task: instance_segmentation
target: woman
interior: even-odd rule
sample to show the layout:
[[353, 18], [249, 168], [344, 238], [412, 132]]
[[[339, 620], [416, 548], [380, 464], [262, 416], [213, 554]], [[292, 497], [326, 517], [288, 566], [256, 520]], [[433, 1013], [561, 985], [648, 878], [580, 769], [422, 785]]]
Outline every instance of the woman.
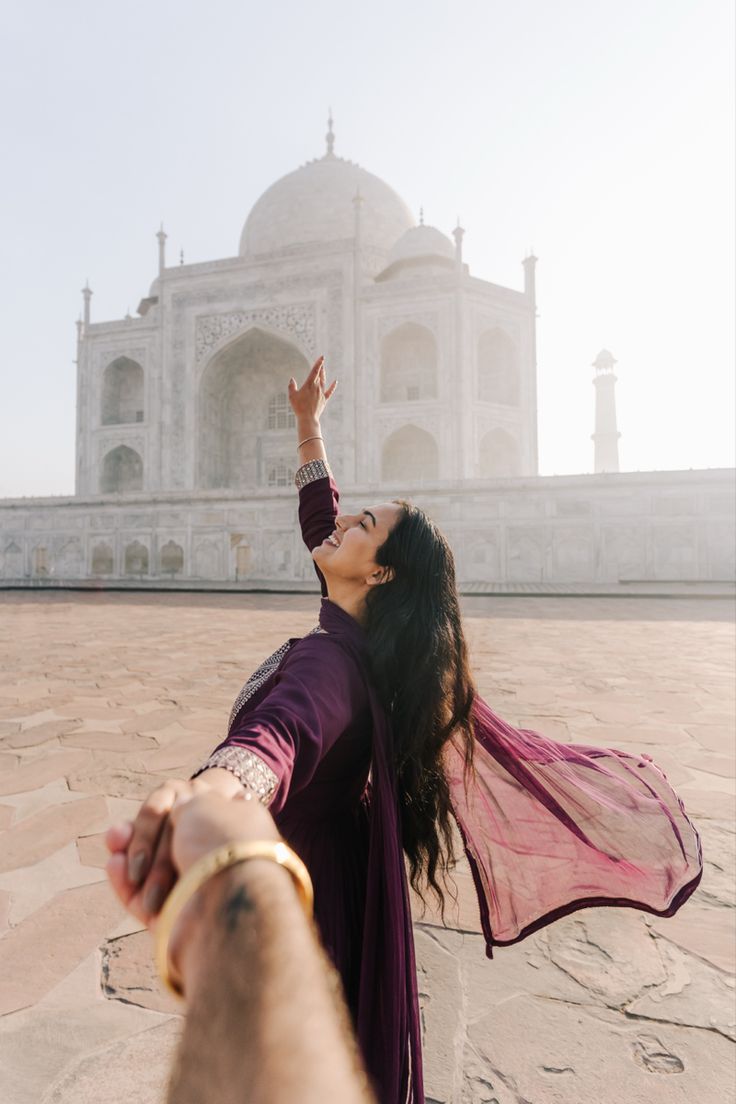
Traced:
[[381, 503], [354, 514], [338, 513], [339, 493], [328, 465], [318, 424], [337, 381], [326, 388], [323, 357], [318, 359], [301, 388], [289, 380], [289, 399], [297, 421], [300, 466], [296, 476], [301, 530], [323, 590], [319, 624], [302, 638], [289, 638], [249, 679], [233, 705], [227, 737], [188, 781], [171, 780], [153, 792], [139, 813], [128, 850], [131, 882], [141, 886], [140, 915], [156, 913], [173, 881], [166, 817], [178, 793], [207, 785], [233, 796], [244, 791], [268, 805], [282, 834], [309, 866], [315, 889], [315, 916], [325, 945], [340, 972], [367, 1067], [383, 1104], [417, 1104], [424, 1101], [416, 975], [405, 857], [413, 886], [443, 898], [443, 880], [453, 863], [452, 826], [456, 821], [474, 877], [488, 957], [494, 945], [514, 943], [560, 916], [587, 905], [626, 905], [669, 917], [688, 899], [703, 875], [700, 838], [662, 772], [647, 758], [589, 746], [560, 744], [532, 731], [515, 729], [493, 713], [473, 687], [461, 622], [452, 553], [440, 531], [421, 510], [402, 500]]

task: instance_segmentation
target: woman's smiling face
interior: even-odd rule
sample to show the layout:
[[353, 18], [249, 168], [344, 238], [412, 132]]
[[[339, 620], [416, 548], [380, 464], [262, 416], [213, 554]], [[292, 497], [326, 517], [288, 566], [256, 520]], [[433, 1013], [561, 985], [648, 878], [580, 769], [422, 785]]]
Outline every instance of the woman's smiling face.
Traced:
[[325, 576], [338, 577], [344, 581], [364, 582], [371, 585], [379, 580], [373, 574], [382, 571], [375, 561], [376, 552], [386, 540], [391, 529], [397, 522], [401, 513], [401, 506], [388, 502], [366, 508], [355, 514], [337, 514], [332, 539], [328, 538], [312, 551], [312, 557]]

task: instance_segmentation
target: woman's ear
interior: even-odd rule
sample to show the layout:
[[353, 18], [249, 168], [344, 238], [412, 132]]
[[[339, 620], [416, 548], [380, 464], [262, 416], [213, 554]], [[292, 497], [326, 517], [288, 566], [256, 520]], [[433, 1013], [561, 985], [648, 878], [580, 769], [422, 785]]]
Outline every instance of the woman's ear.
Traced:
[[366, 583], [371, 586], [378, 585], [391, 581], [394, 577], [395, 573], [393, 567], [380, 567], [375, 571], [366, 579]]

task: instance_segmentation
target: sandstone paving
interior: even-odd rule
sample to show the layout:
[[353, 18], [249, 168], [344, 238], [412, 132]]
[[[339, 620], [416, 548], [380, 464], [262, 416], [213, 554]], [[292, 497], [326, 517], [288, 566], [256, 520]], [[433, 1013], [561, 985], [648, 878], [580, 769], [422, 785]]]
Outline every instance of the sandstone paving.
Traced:
[[[474, 677], [491, 706], [509, 722], [560, 740], [648, 752], [676, 788], [703, 839], [704, 877], [693, 897], [674, 918], [621, 908], [585, 908], [486, 958], [470, 871], [462, 860], [455, 871], [457, 902], [448, 899], [444, 924], [436, 906], [414, 903], [428, 1101], [450, 1104], [605, 1104], [609, 1101], [715, 1104], [727, 1098], [734, 1078], [734, 892], [736, 805], [734, 758], [734, 615], [728, 599], [466, 597], [463, 611]], [[3, 1104], [163, 1103], [168, 1073], [181, 1031], [183, 1016], [153, 971], [151, 936], [115, 901], [104, 876], [104, 829], [113, 821], [134, 816], [142, 800], [164, 777], [185, 777], [224, 736], [231, 702], [250, 672], [287, 637], [300, 635], [316, 624], [319, 598], [308, 594], [29, 593], [0, 595], [0, 992], [0, 1063]]]
[[0, 873], [30, 866], [55, 853], [69, 842], [74, 842], [79, 833], [108, 822], [110, 813], [104, 795], [90, 795], [78, 801], [50, 807], [24, 819], [6, 830], [3, 835], [3, 848], [0, 857]]
[[0, 874], [0, 886], [11, 894], [9, 920], [14, 930], [25, 917], [37, 912], [46, 902], [52, 900], [63, 890], [104, 880], [105, 875], [98, 869], [82, 864], [76, 842], [71, 842], [64, 847], [30, 867], [13, 870]]

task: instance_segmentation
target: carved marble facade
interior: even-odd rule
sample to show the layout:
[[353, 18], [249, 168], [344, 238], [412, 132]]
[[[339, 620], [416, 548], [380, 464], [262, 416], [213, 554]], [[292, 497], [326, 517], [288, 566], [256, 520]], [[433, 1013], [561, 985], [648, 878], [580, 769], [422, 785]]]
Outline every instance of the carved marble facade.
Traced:
[[[621, 581], [728, 581], [735, 576], [736, 514], [731, 469], [701, 471], [633, 473], [467, 481], [461, 488], [452, 480], [408, 491], [412, 501], [425, 508], [445, 532], [454, 551], [459, 583], [615, 583]], [[297, 490], [290, 488], [260, 488], [242, 497], [238, 491], [27, 500], [0, 501], [0, 579], [7, 584], [36, 585], [80, 580], [165, 586], [182, 584], [235, 586], [272, 581], [309, 583], [318, 588], [312, 562], [298, 535]], [[347, 508], [358, 509], [387, 497], [379, 482], [347, 488], [342, 498]]]
[[0, 579], [21, 585], [63, 580], [216, 584], [313, 579], [313, 570], [296, 532], [296, 434], [287, 396], [288, 378], [301, 379], [319, 353], [326, 356], [328, 378], [341, 380], [322, 421], [330, 461], [346, 500], [364, 504], [387, 497], [409, 497], [426, 506], [454, 543], [460, 581], [608, 581], [626, 577], [723, 579], [733, 574], [733, 508], [727, 504], [722, 472], [642, 473], [606, 477], [538, 477], [534, 256], [523, 260], [523, 290], [502, 287], [471, 275], [462, 258], [462, 229], [450, 238], [413, 217], [401, 198], [383, 181], [334, 153], [331, 131], [326, 154], [274, 183], [255, 204], [245, 224], [237, 257], [167, 268], [164, 231], [159, 232], [159, 273], [133, 319], [92, 322], [89, 290], [85, 290], [85, 317], [78, 329], [77, 372], [76, 497], [0, 502]]

